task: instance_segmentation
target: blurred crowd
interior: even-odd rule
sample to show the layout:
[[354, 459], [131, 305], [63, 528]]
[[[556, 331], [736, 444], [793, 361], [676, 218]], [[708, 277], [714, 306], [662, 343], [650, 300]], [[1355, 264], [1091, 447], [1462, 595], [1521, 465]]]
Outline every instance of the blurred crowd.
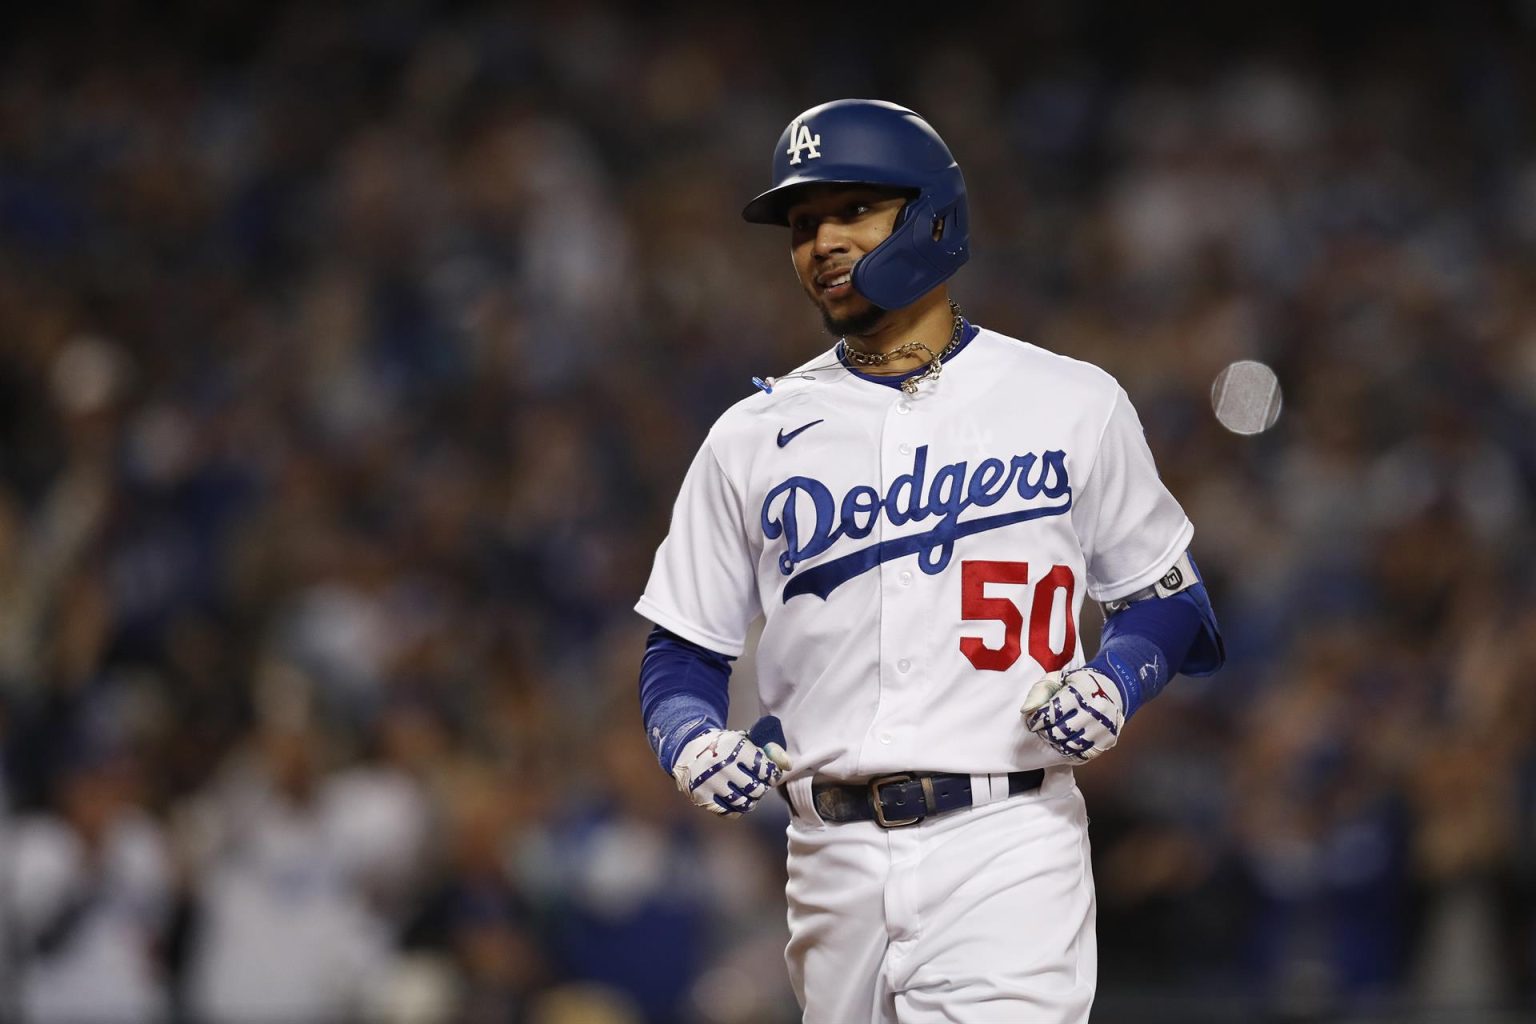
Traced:
[[[763, 375], [784, 372], [830, 343], [793, 281], [781, 236], [739, 222], [740, 205], [766, 185], [772, 141], [798, 110], [838, 95], [879, 95], [922, 111], [956, 151], [971, 190], [974, 258], [952, 287], [973, 321], [1106, 367], [1135, 400], [1165, 478], [1186, 509], [1232, 657], [1213, 680], [1180, 680], [1139, 716], [1117, 753], [1078, 773], [1092, 816], [1105, 1020], [1403, 1020], [1432, 1009], [1472, 1022], [1536, 1009], [1536, 28], [1529, 5], [1390, 25], [1266, 26], [1257, 40], [1161, 23], [1130, 5], [1049, 3], [967, 15], [943, 32], [725, 5], [649, 8], [579, 0], [509, 6], [196, 4], [170, 15], [110, 3], [5, 26], [0, 56], [0, 1019], [725, 1024], [796, 1019], [783, 970], [783, 809], [731, 827], [690, 810], [655, 764], [639, 728], [634, 681], [647, 624], [632, 612], [686, 466], [710, 422]], [[1258, 437], [1227, 433], [1210, 414], [1212, 378], [1239, 358], [1269, 363], [1285, 389], [1279, 423]], [[732, 721], [754, 719], [750, 658], [738, 665]]]

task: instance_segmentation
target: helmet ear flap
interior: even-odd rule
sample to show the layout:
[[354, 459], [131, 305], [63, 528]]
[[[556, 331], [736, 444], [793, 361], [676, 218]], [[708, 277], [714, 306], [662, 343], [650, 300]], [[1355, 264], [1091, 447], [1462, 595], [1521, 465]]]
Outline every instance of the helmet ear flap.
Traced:
[[966, 222], [966, 205], [962, 197], [935, 214], [931, 240], [935, 248], [947, 257], [959, 257], [963, 263], [968, 247], [968, 232]]
[[932, 194], [922, 194], [907, 204], [890, 235], [854, 265], [852, 284], [855, 290], [876, 305], [886, 309], [897, 309], [909, 305], [954, 274], [968, 257], [968, 240], [963, 229], [964, 196], [956, 196], [941, 209], [936, 209]]

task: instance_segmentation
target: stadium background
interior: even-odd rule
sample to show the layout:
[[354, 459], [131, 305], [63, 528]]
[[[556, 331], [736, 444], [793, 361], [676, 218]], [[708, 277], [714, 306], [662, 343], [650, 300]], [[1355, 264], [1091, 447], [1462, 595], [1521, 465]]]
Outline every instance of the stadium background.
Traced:
[[[839, 5], [452, 4], [250, 5], [86, 3], [0, 14], [0, 991], [7, 1016], [72, 1021], [103, 1005], [128, 1018], [713, 1023], [793, 1020], [782, 964], [782, 810], [729, 827], [690, 810], [656, 769], [636, 723], [635, 674], [646, 626], [632, 611], [685, 466], [714, 415], [826, 343], [772, 233], [740, 223], [738, 208], [766, 182], [769, 147], [790, 115], [829, 97], [870, 94], [912, 105], [939, 127], [962, 162], [972, 194], [974, 256], [954, 292], [974, 320], [1105, 366], [1137, 402], [1166, 479], [1190, 512], [1232, 658], [1214, 681], [1181, 680], [1142, 714], [1117, 753], [1085, 770], [1100, 898], [1101, 1021], [1482, 1021], [1528, 1019], [1536, 1003], [1536, 56], [1536, 5], [980, 3], [915, 14]], [[1227, 434], [1209, 410], [1212, 377], [1243, 357], [1272, 364], [1286, 393], [1279, 424], [1258, 438]], [[744, 664], [732, 716], [755, 713]]]

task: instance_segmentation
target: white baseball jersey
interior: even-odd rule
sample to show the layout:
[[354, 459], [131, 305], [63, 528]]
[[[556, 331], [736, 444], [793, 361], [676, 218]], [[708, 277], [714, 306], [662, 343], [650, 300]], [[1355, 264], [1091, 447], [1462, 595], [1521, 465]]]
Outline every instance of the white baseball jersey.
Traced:
[[1060, 764], [1061, 758], [1021, 723], [1019, 703], [1042, 673], [1083, 664], [1076, 622], [1085, 594], [1099, 601], [1121, 598], [1155, 582], [1189, 545], [1194, 527], [1160, 480], [1133, 407], [1114, 379], [1096, 367], [981, 328], [950, 355], [938, 376], [909, 396], [884, 379], [849, 371], [830, 350], [777, 384], [736, 404], [717, 420], [689, 469], [638, 611], [655, 623], [710, 650], [738, 657], [755, 617], [765, 617], [757, 657], [762, 710], [781, 717], [797, 775], [852, 779], [901, 770], [991, 773]]

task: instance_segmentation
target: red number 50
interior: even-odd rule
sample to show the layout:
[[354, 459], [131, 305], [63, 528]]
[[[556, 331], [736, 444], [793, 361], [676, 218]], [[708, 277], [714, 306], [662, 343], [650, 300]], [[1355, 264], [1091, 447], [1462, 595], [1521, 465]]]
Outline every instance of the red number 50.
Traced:
[[[1004, 671], [1020, 658], [1023, 615], [1012, 599], [986, 596], [986, 584], [1028, 584], [1028, 563], [972, 560], [961, 563], [962, 619], [1000, 621], [1004, 624], [1004, 642], [1000, 648], [987, 647], [981, 638], [968, 636], [960, 638], [960, 650], [978, 670]], [[1068, 566], [1056, 565], [1037, 582], [1032, 591], [1029, 619], [1029, 655], [1048, 673], [1068, 664], [1075, 651], [1075, 629], [1072, 612], [1075, 579]], [[1064, 591], [1065, 631], [1061, 651], [1054, 651], [1050, 645], [1050, 623], [1058, 589]]]

